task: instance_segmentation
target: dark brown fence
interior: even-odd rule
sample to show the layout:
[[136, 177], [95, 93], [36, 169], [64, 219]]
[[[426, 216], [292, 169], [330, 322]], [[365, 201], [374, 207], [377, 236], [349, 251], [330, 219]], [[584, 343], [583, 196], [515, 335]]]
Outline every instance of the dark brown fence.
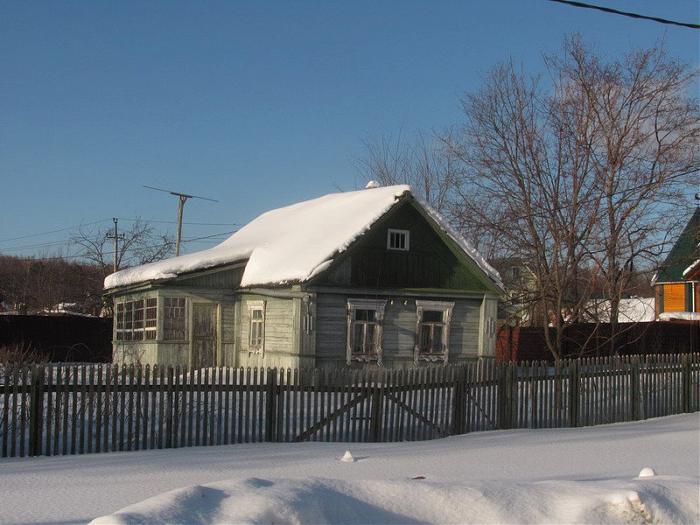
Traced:
[[224, 368], [189, 370], [167, 367], [99, 365], [83, 366], [37, 366], [5, 370], [0, 379], [0, 448], [2, 457], [70, 454], [227, 444], [244, 442], [363, 441], [385, 442], [430, 439], [474, 431], [511, 428], [571, 427], [634, 420], [700, 410], [700, 354], [689, 354], [569, 360], [554, 363], [502, 363], [483, 361], [457, 366], [394, 370], [340, 370], [240, 369]]
[[[675, 320], [673, 321], [629, 323], [618, 323], [615, 327], [615, 338], [612, 337], [613, 326], [608, 323], [582, 323], [570, 325], [564, 329], [562, 343], [562, 357], [569, 358], [610, 356], [614, 355], [669, 354], [695, 353], [700, 351], [700, 321], [691, 321]], [[499, 330], [496, 346], [496, 358], [500, 361], [522, 361], [545, 360], [552, 362], [555, 360], [547, 348], [543, 327], [512, 327], [504, 324]], [[555, 330], [551, 328], [552, 338], [555, 338]]]
[[106, 363], [112, 360], [112, 318], [102, 318], [65, 315], [0, 315], [0, 348], [18, 346], [31, 351], [36, 359], [54, 362], [83, 362]]

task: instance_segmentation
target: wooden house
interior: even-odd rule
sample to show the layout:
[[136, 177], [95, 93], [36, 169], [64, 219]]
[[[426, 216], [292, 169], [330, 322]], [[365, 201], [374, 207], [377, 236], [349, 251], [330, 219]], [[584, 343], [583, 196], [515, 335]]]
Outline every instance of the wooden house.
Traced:
[[700, 319], [700, 264], [698, 260], [700, 256], [699, 244], [700, 240], [700, 208], [696, 207], [695, 211], [654, 278], [656, 319], [684, 318], [689, 319]]
[[411, 366], [429, 363], [453, 363], [494, 355], [497, 307], [502, 288], [499, 275], [437, 213], [412, 195], [409, 186], [390, 186], [328, 195], [264, 213], [214, 248], [120, 271], [107, 277], [104, 287], [115, 303], [113, 361], [192, 366], [338, 367], [347, 366]]

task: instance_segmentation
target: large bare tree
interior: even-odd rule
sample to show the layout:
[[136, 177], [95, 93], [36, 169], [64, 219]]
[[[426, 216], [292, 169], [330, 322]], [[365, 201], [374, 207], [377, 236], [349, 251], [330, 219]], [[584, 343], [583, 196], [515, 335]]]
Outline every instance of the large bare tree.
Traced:
[[640, 290], [639, 274], [656, 264], [685, 217], [688, 192], [700, 166], [700, 114], [697, 101], [689, 95], [697, 72], [668, 56], [662, 47], [634, 51], [618, 58], [605, 59], [575, 36], [565, 39], [560, 53], [544, 57], [545, 76], [530, 75], [510, 62], [495, 67], [478, 91], [467, 95], [462, 99], [463, 122], [435, 140], [421, 136], [414, 142], [386, 139], [366, 145], [366, 157], [362, 165], [365, 174], [384, 183], [406, 182], [454, 223], [488, 257], [518, 258], [529, 270], [533, 279], [522, 279], [528, 289], [514, 290], [518, 301], [534, 303], [527, 309], [538, 313], [551, 354], [560, 357], [565, 326], [578, 321], [595, 319], [594, 296], [604, 295], [610, 305], [606, 316], [613, 324], [611, 343], [613, 347], [621, 299]]
[[698, 165], [699, 112], [697, 104], [687, 94], [695, 73], [667, 56], [661, 48], [637, 51], [615, 60], [605, 61], [575, 37], [566, 40], [561, 55], [546, 57], [549, 78], [541, 79], [527, 75], [510, 63], [496, 67], [479, 92], [465, 96], [463, 103], [465, 122], [461, 136], [452, 145], [452, 151], [463, 162], [465, 175], [460, 182], [461, 208], [469, 220], [499, 236], [505, 250], [524, 257], [536, 279], [539, 301], [545, 314], [543, 322], [547, 344], [554, 357], [560, 356], [563, 328], [582, 317], [597, 282], [610, 300], [610, 322], [617, 324], [620, 299], [631, 291], [635, 266], [661, 253]]

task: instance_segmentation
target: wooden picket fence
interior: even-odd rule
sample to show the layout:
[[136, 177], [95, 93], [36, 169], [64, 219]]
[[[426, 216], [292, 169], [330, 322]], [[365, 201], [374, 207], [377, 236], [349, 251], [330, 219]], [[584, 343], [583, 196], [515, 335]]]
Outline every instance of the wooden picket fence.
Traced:
[[487, 359], [464, 365], [391, 370], [253, 369], [219, 368], [188, 370], [179, 367], [96, 365], [55, 365], [6, 368], [0, 376], [0, 447], [2, 457], [77, 454], [255, 442], [358, 441], [386, 442], [429, 439], [491, 429], [572, 427], [643, 419], [700, 410], [700, 354], [685, 354], [565, 360], [552, 364], [542, 362], [498, 363]]

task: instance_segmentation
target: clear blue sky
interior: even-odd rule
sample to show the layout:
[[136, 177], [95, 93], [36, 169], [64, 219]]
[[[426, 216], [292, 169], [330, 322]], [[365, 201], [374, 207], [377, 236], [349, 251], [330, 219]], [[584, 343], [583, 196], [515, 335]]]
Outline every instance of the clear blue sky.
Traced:
[[[445, 127], [460, 120], [459, 99], [464, 92], [476, 89], [489, 68], [510, 56], [534, 73], [541, 68], [541, 54], [557, 50], [565, 33], [578, 32], [599, 51], [615, 56], [633, 47], [651, 46], [663, 38], [670, 53], [698, 67], [700, 32], [569, 7], [543, 0], [290, 2], [157, 2], [32, 2], [4, 0], [0, 10], [0, 253], [31, 254], [56, 251], [61, 245], [34, 245], [67, 240], [69, 231], [15, 240], [7, 239], [103, 220], [113, 217], [175, 220], [176, 198], [140, 187], [143, 183], [216, 198], [222, 202], [188, 201], [185, 222], [244, 223], [267, 209], [362, 184], [356, 166], [364, 139]], [[700, 19], [698, 0], [650, 1], [590, 0], [611, 7], [695, 23]], [[185, 225], [185, 238], [225, 232], [230, 227]], [[204, 248], [208, 243], [190, 243], [185, 251]]]

